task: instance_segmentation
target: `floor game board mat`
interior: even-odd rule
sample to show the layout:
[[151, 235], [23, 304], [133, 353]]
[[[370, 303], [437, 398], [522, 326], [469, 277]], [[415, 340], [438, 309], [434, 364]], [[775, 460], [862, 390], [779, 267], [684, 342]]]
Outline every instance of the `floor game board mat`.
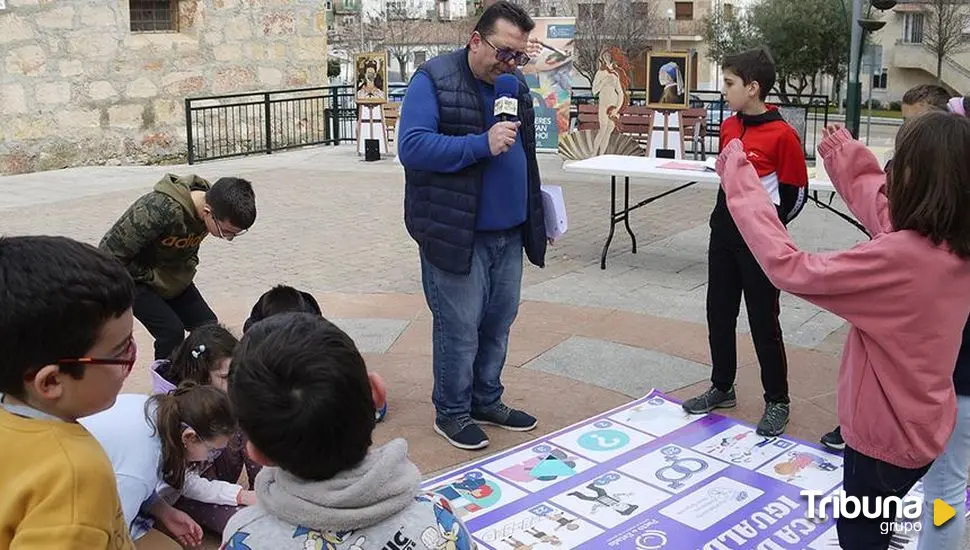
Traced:
[[[679, 402], [655, 390], [647, 396], [522, 445], [482, 459], [426, 481], [421, 488], [449, 499], [454, 514], [462, 519], [481, 550], [655, 549], [737, 550], [838, 549], [834, 519], [808, 519], [808, 499], [799, 494], [804, 489], [821, 491], [828, 495], [842, 488], [842, 457], [817, 445], [786, 436], [767, 438], [757, 436], [753, 426], [718, 414], [686, 415]], [[916, 534], [895, 534], [892, 547], [897, 550], [916, 549]], [[909, 494], [923, 496], [920, 483]]]

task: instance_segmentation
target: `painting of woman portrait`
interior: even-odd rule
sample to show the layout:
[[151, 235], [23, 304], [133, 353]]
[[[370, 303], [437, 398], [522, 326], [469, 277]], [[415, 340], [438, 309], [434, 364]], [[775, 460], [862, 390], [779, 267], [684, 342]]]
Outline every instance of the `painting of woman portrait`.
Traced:
[[649, 106], [661, 110], [678, 110], [688, 108], [689, 91], [687, 87], [689, 76], [687, 71], [688, 63], [688, 57], [686, 53], [678, 53], [668, 52], [664, 53], [648, 54], [647, 73], [649, 77]]
[[356, 74], [356, 99], [358, 104], [376, 104], [387, 103], [387, 53], [365, 53], [357, 55], [355, 60]]

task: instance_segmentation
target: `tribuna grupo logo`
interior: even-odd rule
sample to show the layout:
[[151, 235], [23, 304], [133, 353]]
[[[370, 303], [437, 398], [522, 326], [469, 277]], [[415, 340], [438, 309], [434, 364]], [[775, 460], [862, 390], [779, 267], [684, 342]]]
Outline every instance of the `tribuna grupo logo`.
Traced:
[[[825, 497], [823, 491], [803, 490], [801, 496], [808, 499], [807, 519], [820, 522], [832, 518], [856, 519], [860, 517], [882, 520], [881, 529], [882, 533], [893, 532], [900, 533], [917, 532], [922, 529], [923, 499], [918, 496], [892, 497], [859, 497], [846, 495], [841, 489]], [[933, 502], [933, 524], [938, 527], [944, 524], [955, 516], [955, 510], [939, 498]]]

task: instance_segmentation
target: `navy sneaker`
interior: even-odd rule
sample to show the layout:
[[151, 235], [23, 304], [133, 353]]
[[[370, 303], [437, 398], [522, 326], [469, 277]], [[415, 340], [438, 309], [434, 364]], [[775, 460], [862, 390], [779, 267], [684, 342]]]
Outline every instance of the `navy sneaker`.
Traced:
[[496, 426], [507, 430], [519, 432], [531, 431], [536, 427], [538, 422], [536, 418], [522, 411], [511, 408], [500, 402], [499, 404], [484, 412], [473, 412], [471, 416], [473, 420], [482, 424]]
[[463, 417], [456, 420], [440, 422], [436, 421], [434, 425], [434, 431], [439, 435], [446, 439], [450, 444], [460, 449], [467, 450], [476, 450], [484, 448], [490, 443], [484, 431], [474, 422], [468, 417]]

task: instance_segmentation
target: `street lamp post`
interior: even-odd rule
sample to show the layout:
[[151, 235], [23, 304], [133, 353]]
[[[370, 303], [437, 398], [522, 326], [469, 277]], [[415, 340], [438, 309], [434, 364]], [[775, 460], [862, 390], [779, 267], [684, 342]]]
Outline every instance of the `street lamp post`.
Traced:
[[862, 27], [857, 23], [861, 18], [862, 0], [853, 0], [851, 21], [851, 37], [848, 79], [846, 100], [847, 104], [846, 117], [846, 126], [855, 138], [859, 136], [861, 97], [861, 83], [859, 77], [859, 69], [862, 38]]
[[[862, 43], [867, 32], [872, 33], [882, 28], [886, 22], [870, 19], [861, 17], [862, 0], [853, 0], [853, 12], [851, 22], [851, 34], [850, 57], [847, 93], [846, 125], [854, 137], [858, 139], [861, 123], [861, 89], [860, 72]], [[883, 11], [893, 8], [897, 4], [896, 0], [870, 0], [870, 13], [872, 8]]]

